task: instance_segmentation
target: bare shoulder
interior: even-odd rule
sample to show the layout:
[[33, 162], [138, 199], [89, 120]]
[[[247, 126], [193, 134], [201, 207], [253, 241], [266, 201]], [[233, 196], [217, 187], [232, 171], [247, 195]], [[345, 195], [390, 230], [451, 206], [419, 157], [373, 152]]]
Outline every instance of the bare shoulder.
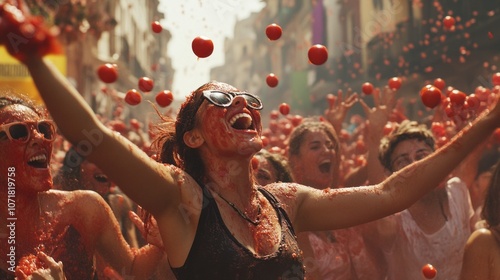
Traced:
[[467, 242], [467, 247], [471, 248], [472, 247], [478, 249], [476, 250], [481, 250], [489, 248], [490, 249], [498, 246], [498, 244], [494, 236], [490, 230], [485, 228], [481, 228], [474, 231], [469, 238]]
[[272, 183], [265, 186], [263, 188], [270, 192], [278, 201], [281, 205], [281, 206], [288, 214], [292, 220], [294, 216], [298, 206], [304, 193], [306, 193], [308, 187], [295, 183], [283, 183]]
[[107, 205], [106, 201], [97, 193], [93, 191], [85, 190], [66, 191], [62, 190], [51, 190], [46, 192], [42, 195], [43, 199], [50, 205], [56, 206], [60, 208], [65, 208], [65, 211], [81, 211], [82, 209], [86, 209], [90, 210], [97, 206], [101, 206]]

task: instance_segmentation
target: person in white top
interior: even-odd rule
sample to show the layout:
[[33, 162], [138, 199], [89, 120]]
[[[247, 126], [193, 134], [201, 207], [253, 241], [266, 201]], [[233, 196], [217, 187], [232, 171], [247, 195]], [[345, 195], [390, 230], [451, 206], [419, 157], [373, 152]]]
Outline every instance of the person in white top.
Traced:
[[[369, 238], [383, 253], [388, 269], [388, 279], [405, 279], [416, 280], [425, 279], [422, 273], [423, 266], [427, 264], [433, 265], [437, 271], [436, 279], [444, 279], [449, 280], [458, 279], [462, 263], [464, 245], [470, 235], [473, 224], [472, 218], [474, 213], [467, 187], [459, 178], [454, 177], [443, 182], [407, 209], [378, 221], [375, 226], [376, 230]], [[403, 121], [393, 132], [382, 139], [380, 147], [379, 160], [389, 173], [394, 173], [415, 162], [432, 155], [435, 149], [435, 143], [432, 132], [425, 126], [413, 121]]]

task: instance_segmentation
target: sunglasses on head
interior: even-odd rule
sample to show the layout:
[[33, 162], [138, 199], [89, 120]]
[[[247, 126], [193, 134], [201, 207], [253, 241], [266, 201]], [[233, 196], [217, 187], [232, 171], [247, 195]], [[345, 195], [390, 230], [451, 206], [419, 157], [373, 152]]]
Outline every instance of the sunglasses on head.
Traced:
[[262, 101], [256, 96], [250, 93], [244, 92], [224, 92], [216, 90], [203, 90], [203, 95], [208, 101], [217, 106], [222, 107], [229, 107], [232, 103], [233, 99], [237, 96], [242, 96], [246, 100], [248, 107], [253, 108], [251, 109], [261, 110], [263, 107]]
[[31, 137], [31, 133], [34, 126], [38, 133], [42, 134], [45, 140], [52, 141], [55, 139], [55, 127], [52, 121], [42, 120], [43, 121], [21, 122], [14, 122], [3, 125], [0, 126], [0, 140], [6, 137], [12, 141], [17, 141], [23, 143], [28, 142]]

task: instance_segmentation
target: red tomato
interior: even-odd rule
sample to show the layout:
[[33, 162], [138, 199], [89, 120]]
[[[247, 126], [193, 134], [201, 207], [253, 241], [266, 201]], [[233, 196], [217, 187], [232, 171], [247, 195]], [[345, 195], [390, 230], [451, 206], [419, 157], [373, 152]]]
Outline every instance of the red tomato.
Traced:
[[441, 90], [441, 91], [445, 89], [446, 84], [444, 80], [440, 78], [436, 78], [438, 79], [435, 79], [433, 85], [434, 83], [434, 86]]
[[108, 128], [109, 127], [114, 131], [121, 133], [119, 134], [124, 134], [127, 132], [127, 128], [124, 122], [120, 120], [113, 120], [107, 123]]
[[163, 29], [159, 21], [153, 21], [151, 25], [153, 32], [158, 33], [162, 32]]
[[467, 96], [466, 94], [456, 89], [455, 89], [447, 96], [450, 98], [450, 102], [455, 105], [458, 106], [463, 106]]
[[359, 139], [358, 139], [355, 144], [355, 149], [358, 155], [359, 154], [365, 154], [363, 153], [367, 152], [367, 150], [366, 145], [363, 140]]
[[292, 117], [291, 120], [292, 125], [295, 127], [301, 124], [303, 120], [303, 117], [300, 115], [296, 115]]
[[166, 107], [170, 105], [172, 103], [173, 99], [173, 94], [168, 90], [163, 90], [156, 95], [155, 99], [157, 103], [160, 107]]
[[140, 122], [137, 119], [133, 118], [131, 119], [129, 120], [131, 121], [129, 121], [132, 128], [136, 130], [139, 130], [141, 126]]
[[389, 79], [388, 84], [389, 88], [391, 88], [393, 90], [398, 90], [401, 86], [402, 83], [401, 78], [397, 77], [392, 77], [394, 78]]
[[386, 123], [386, 124], [383, 129], [383, 135], [388, 135], [393, 131], [395, 127], [394, 126], [391, 122], [390, 122]]
[[449, 103], [445, 108], [444, 110], [446, 115], [451, 119], [453, 119], [453, 118], [456, 114], [454, 110], [453, 109]]
[[271, 119], [275, 120], [279, 118], [279, 112], [276, 110], [272, 110], [270, 114], [270, 119]]
[[443, 25], [448, 29], [452, 28], [455, 24], [455, 20], [454, 18], [450, 16], [446, 16], [443, 20]]
[[496, 72], [498, 73], [493, 74], [492, 78], [492, 82], [494, 86], [500, 85], [500, 72]]
[[271, 153], [282, 154], [282, 150], [281, 148], [277, 146], [274, 146], [269, 149], [269, 150]]
[[271, 73], [267, 76], [266, 81], [267, 85], [270, 87], [276, 87], [278, 85], [279, 81], [277, 77], [276, 77], [274, 73]]
[[364, 94], [369, 95], [373, 93], [373, 85], [371, 83], [367, 82], [365, 82], [362, 86], [362, 91]]
[[259, 159], [255, 157], [253, 157], [251, 161], [252, 170], [257, 170], [259, 166]]
[[431, 129], [435, 136], [441, 137], [446, 135], [446, 130], [444, 126], [441, 122], [432, 122]]
[[117, 80], [118, 76], [118, 73], [116, 64], [107, 63], [98, 67], [97, 72], [97, 74], [101, 81], [105, 83], [113, 83]]
[[261, 136], [262, 144], [263, 142], [263, 147], [266, 147], [269, 143], [269, 138], [265, 136]]
[[197, 36], [192, 42], [192, 49], [196, 56], [200, 58], [205, 58], [211, 55], [214, 49], [214, 46], [212, 40], [206, 37], [202, 36]]
[[290, 106], [286, 103], [282, 103], [281, 105], [280, 103], [279, 110], [282, 115], [286, 115], [289, 114], [290, 110]]
[[467, 102], [469, 108], [474, 109], [478, 108], [480, 104], [480, 101], [478, 97], [474, 94], [469, 94], [471, 95], [467, 96], [466, 102]]
[[151, 79], [147, 77], [141, 77], [139, 80], [138, 85], [139, 89], [144, 92], [149, 92], [153, 89], [154, 85], [154, 81]]
[[309, 60], [312, 64], [319, 65], [320, 65], [326, 62], [328, 58], [328, 51], [326, 47], [322, 45], [318, 44], [311, 46], [308, 52], [308, 56]]
[[139, 104], [142, 100], [142, 96], [141, 95], [137, 90], [133, 89], [132, 89], [128, 91], [127, 92], [125, 96], [125, 102], [130, 105], [134, 106]]
[[500, 128], [498, 128], [494, 131], [493, 135], [494, 141], [498, 144], [500, 144]]
[[428, 85], [421, 89], [420, 94], [421, 99], [424, 105], [429, 108], [433, 108], [437, 106], [437, 105], [441, 103], [442, 94], [440, 90], [436, 87], [432, 85]]
[[[26, 276], [30, 276], [34, 273], [33, 272], [41, 268], [43, 268], [44, 269], [48, 267], [36, 256], [32, 254], [28, 254], [30, 255], [24, 256], [20, 259], [18, 264], [16, 268], [16, 274], [20, 273], [21, 270]], [[25, 279], [27, 278], [22, 278]]]
[[437, 274], [437, 270], [431, 264], [427, 264], [422, 267], [422, 272], [425, 278], [428, 279], [434, 279]]
[[281, 37], [282, 33], [282, 28], [278, 25], [274, 23], [267, 26], [265, 31], [267, 36], [270, 40], [277, 40]]

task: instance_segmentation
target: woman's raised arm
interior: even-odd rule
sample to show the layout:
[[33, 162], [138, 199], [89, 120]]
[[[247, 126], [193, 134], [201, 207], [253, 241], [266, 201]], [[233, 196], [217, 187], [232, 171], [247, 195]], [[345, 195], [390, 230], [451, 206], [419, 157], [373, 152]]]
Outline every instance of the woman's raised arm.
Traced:
[[[42, 58], [33, 56], [24, 61], [48, 110], [65, 138], [71, 142], [78, 153], [96, 164], [133, 200], [147, 210], [154, 214], [162, 213], [166, 208], [171, 207], [176, 209], [180, 202], [181, 195], [177, 183], [179, 179], [172, 176], [185, 176], [183, 172], [174, 173], [172, 167], [162, 165], [149, 158], [141, 149], [123, 137], [115, 133], [103, 125], [97, 118], [82, 96], [52, 64]], [[70, 160], [83, 160], [76, 154]]]
[[295, 204], [290, 210], [297, 232], [311, 230], [321, 230], [342, 228], [364, 223], [404, 210], [410, 206], [426, 193], [437, 186], [473, 149], [487, 139], [494, 130], [500, 126], [500, 103], [496, 96], [496, 104], [491, 110], [486, 112], [473, 123], [461, 131], [447, 144], [431, 155], [410, 165], [395, 173], [379, 184], [371, 186], [340, 189], [317, 190], [300, 186], [296, 187]]

